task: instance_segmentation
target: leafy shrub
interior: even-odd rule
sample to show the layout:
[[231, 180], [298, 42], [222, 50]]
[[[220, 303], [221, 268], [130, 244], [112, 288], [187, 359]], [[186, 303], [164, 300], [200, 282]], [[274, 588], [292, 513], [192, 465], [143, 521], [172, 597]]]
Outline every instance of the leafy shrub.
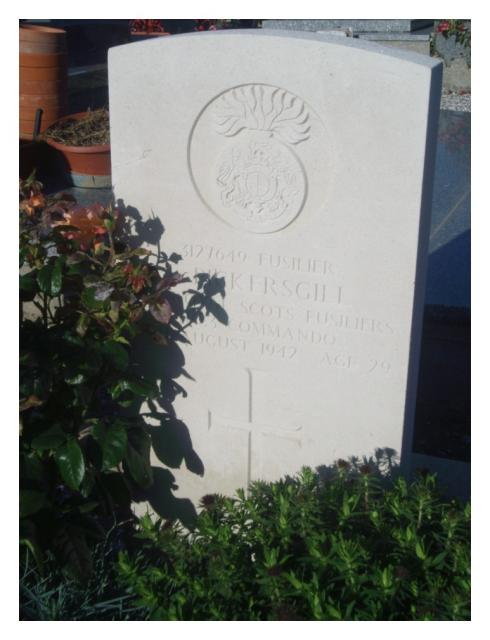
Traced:
[[361, 466], [360, 473], [349, 472], [347, 463], [340, 462], [338, 474], [326, 480], [305, 467], [298, 476], [275, 483], [256, 482], [250, 488], [248, 497], [240, 490], [233, 499], [211, 494], [204, 497], [196, 529], [191, 532], [172, 522], [152, 521], [147, 515], [141, 521], [142, 550], [135, 556], [123, 551], [120, 557], [120, 570], [130, 592], [137, 596], [139, 605], [147, 607], [150, 619], [167, 620], [464, 620], [469, 618], [470, 577], [469, 534], [470, 508], [453, 501], [448, 503], [437, 494], [434, 476], [421, 477], [409, 485], [401, 476], [385, 489], [368, 466]]
[[181, 256], [143, 249], [134, 232], [134, 220], [113, 206], [81, 207], [66, 195], [50, 200], [43, 195], [40, 184], [31, 176], [20, 188], [20, 293], [21, 305], [20, 342], [20, 539], [36, 557], [41, 567], [44, 553], [51, 550], [61, 567], [80, 580], [86, 580], [91, 573], [91, 549], [114, 524], [132, 519], [131, 501], [154, 483], [150, 463], [151, 439], [149, 429], [139, 410], [143, 401], [158, 403], [164, 416], [171, 412], [171, 403], [176, 394], [185, 392], [172, 376], [160, 378], [137, 362], [135, 347], [139, 338], [147, 335], [160, 350], [159, 359], [164, 361], [170, 349], [175, 358], [179, 341], [186, 341], [183, 328], [213, 312], [224, 323], [227, 315], [212, 297], [225, 292], [222, 279], [200, 274], [187, 304], [170, 289], [187, 280], [173, 269]]

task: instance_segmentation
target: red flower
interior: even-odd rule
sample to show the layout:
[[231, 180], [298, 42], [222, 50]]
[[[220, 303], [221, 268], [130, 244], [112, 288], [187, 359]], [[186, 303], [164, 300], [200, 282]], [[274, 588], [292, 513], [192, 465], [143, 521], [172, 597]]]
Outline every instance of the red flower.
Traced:
[[450, 25], [448, 21], [447, 20], [443, 20], [438, 24], [437, 31], [442, 33], [447, 31], [450, 29]]
[[69, 230], [62, 233], [65, 238], [72, 240], [78, 243], [81, 250], [85, 251], [90, 250], [93, 246], [97, 236], [103, 235], [107, 232], [101, 215], [104, 211], [104, 207], [98, 203], [87, 207], [75, 205], [67, 211], [63, 213], [63, 221], [53, 223], [54, 227], [61, 226], [59, 227], [67, 226], [76, 227], [76, 230]]
[[211, 19], [195, 19], [194, 21], [195, 23], [194, 30], [197, 31], [216, 30], [216, 21]]
[[21, 202], [20, 207], [21, 210], [26, 212], [29, 217], [33, 215], [36, 209], [44, 208], [45, 204], [45, 199], [43, 195], [39, 193], [32, 193], [29, 199], [26, 199]]
[[150, 33], [165, 33], [163, 26], [159, 19], [136, 19], [134, 20], [130, 20], [130, 32], [133, 33], [141, 32]]
[[127, 264], [123, 270], [127, 278], [127, 282], [132, 288], [135, 293], [139, 293], [143, 288], [147, 282], [148, 271], [145, 265], [142, 269], [134, 268], [132, 264]]

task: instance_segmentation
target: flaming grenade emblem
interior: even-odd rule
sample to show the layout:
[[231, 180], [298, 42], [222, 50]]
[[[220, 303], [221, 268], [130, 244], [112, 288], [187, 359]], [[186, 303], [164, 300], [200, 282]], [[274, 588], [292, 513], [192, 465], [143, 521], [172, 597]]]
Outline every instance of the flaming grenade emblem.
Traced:
[[227, 217], [231, 223], [257, 233], [274, 231], [285, 227], [299, 214], [305, 201], [307, 189], [306, 175], [302, 164], [294, 149], [310, 137], [309, 111], [301, 99], [282, 89], [264, 85], [245, 85], [231, 90], [222, 95], [214, 104], [214, 121], [216, 133], [234, 140], [228, 144], [219, 157], [216, 173], [216, 180], [222, 205], [228, 213]]

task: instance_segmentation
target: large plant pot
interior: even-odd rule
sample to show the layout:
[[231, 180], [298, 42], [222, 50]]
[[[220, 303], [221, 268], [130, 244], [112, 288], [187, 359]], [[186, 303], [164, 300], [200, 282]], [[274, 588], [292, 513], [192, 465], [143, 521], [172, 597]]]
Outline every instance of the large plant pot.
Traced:
[[[46, 135], [46, 143], [54, 150], [53, 159], [54, 168], [62, 173], [63, 177], [70, 185], [83, 188], [111, 188], [111, 172], [110, 145], [74, 146], [65, 145], [51, 139]], [[58, 120], [58, 122], [69, 119], [81, 119], [86, 116], [86, 111], [67, 116]]]
[[19, 91], [20, 119], [19, 134], [21, 139], [32, 139], [34, 131], [36, 112], [38, 108], [42, 109], [40, 132], [44, 131], [56, 121], [67, 113], [67, 70], [66, 31], [59, 29], [36, 25], [22, 25], [19, 30]]

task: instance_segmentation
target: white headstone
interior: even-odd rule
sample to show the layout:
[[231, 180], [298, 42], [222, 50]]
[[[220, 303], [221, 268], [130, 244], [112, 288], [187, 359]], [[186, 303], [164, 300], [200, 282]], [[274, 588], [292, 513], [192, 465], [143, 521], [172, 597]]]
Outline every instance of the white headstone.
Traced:
[[197, 501], [204, 493], [229, 493], [255, 479], [275, 479], [309, 465], [314, 467], [354, 455], [371, 455], [377, 447], [409, 452], [413, 423], [442, 64], [431, 58], [341, 38], [294, 32], [247, 30], [173, 36], [114, 48], [109, 51], [110, 108], [113, 181], [116, 196], [145, 216], [159, 215], [164, 225], [163, 247], [184, 256], [180, 271], [217, 273], [225, 278], [227, 327], [211, 318], [187, 331], [192, 345], [183, 345], [186, 370], [195, 380], [179, 379], [189, 394], [174, 403], [177, 417], [188, 426], [194, 451], [205, 466], [202, 477], [182, 467], [173, 471], [179, 488], [176, 494]]

